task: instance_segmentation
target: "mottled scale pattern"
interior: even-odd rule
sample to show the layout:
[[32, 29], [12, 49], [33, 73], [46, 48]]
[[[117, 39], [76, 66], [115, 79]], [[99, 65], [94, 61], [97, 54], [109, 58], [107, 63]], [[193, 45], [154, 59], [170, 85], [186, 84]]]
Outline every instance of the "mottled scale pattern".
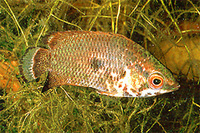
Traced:
[[[134, 61], [136, 57], [130, 52], [126, 53], [126, 49], [125, 47], [129, 46], [134, 45], [133, 42], [119, 36], [114, 36], [110, 33], [98, 34], [93, 34], [89, 32], [82, 32], [85, 34], [76, 34], [70, 35], [70, 33], [66, 33], [61, 35], [57, 41], [60, 45], [56, 46], [56, 48], [50, 50], [51, 56], [50, 63], [51, 61], [50, 68], [55, 74], [59, 75], [61, 81], [56, 81], [59, 85], [62, 81], [62, 84], [67, 84], [65, 83], [76, 85], [97, 88], [101, 90], [106, 90], [106, 81], [113, 84], [113, 81], [118, 80], [124, 76], [125, 72], [124, 68], [132, 61]], [[116, 74], [116, 77], [112, 77], [111, 73]], [[134, 49], [139, 49], [138, 46]], [[64, 83], [62, 79], [65, 79]], [[58, 36], [60, 35], [55, 35]]]

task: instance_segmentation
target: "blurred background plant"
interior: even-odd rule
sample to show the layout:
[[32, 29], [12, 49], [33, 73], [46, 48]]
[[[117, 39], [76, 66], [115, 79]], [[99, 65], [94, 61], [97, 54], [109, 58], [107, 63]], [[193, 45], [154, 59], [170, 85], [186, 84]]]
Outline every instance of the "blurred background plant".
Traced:
[[[179, 0], [150, 0], [146, 1], [140, 0], [0, 0], [0, 7], [0, 92], [1, 96], [0, 103], [0, 132], [7, 132], [85, 132], [196, 132], [200, 131], [200, 62], [200, 2], [193, 0], [177, 1]], [[64, 31], [66, 30], [88, 30], [110, 32], [122, 34], [133, 40], [147, 49], [172, 71], [182, 87], [175, 92], [154, 97], [146, 98], [119, 98], [103, 96], [98, 94], [91, 88], [76, 87], [70, 86], [56, 87], [44, 93], [40, 93], [44, 82], [43, 78], [29, 83], [24, 83], [18, 71], [19, 60], [23, 55], [28, 47], [40, 46], [47, 47], [42, 41], [45, 35], [58, 31]]]

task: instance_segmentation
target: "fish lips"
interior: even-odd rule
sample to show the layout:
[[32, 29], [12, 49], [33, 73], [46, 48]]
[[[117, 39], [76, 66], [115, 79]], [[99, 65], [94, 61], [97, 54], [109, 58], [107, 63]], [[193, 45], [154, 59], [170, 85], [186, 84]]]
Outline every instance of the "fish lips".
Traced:
[[168, 89], [165, 89], [169, 92], [176, 91], [180, 88], [180, 86], [178, 82], [176, 82], [172, 85], [170, 85], [168, 84], [164, 86]]

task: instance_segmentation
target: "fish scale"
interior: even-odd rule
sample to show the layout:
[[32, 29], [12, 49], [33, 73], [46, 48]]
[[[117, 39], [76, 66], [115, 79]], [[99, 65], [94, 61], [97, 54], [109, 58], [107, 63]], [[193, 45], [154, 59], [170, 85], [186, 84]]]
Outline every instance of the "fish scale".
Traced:
[[[32, 80], [38, 77], [42, 74], [48, 71], [48, 78], [45, 87], [49, 88], [62, 85], [71, 85], [95, 88], [99, 93], [111, 96], [128, 97], [143, 97], [152, 96], [177, 90], [179, 86], [169, 70], [164, 67], [161, 63], [146, 50], [138, 44], [127, 38], [122, 35], [102, 32], [84, 31], [67, 31], [63, 32], [58, 32], [53, 34], [48, 37], [47, 42], [50, 48], [49, 49], [35, 48], [28, 49], [22, 60], [20, 70], [25, 79]], [[32, 59], [32, 62], [28, 63], [27, 59]], [[26, 69], [30, 69], [30, 72]]]
[[[95, 70], [95, 68], [92, 68], [92, 64], [94, 64], [95, 63], [90, 61], [94, 58], [92, 58], [90, 57], [100, 58], [100, 59], [97, 63], [102, 60], [109, 59], [106, 64], [105, 63], [101, 71], [105, 71], [106, 66], [108, 66], [110, 68], [107, 74], [109, 74], [114, 68], [117, 69], [116, 65], [118, 65], [118, 62], [116, 62], [117, 59], [112, 55], [116, 55], [119, 56], [115, 53], [117, 53], [113, 48], [114, 46], [110, 43], [104, 43], [108, 41], [109, 40], [104, 41], [103, 38], [104, 37], [99, 37], [99, 39], [93, 39], [93, 45], [87, 43], [86, 39], [82, 39], [82, 38], [78, 36], [74, 36], [74, 38], [80, 38], [80, 40], [76, 40], [76, 43], [78, 44], [73, 44], [73, 46], [73, 47], [70, 47], [70, 46], [64, 49], [63, 47], [63, 51], [60, 51], [60, 53], [68, 53], [68, 51], [72, 51], [70, 55], [63, 56], [62, 54], [56, 53], [61, 56], [56, 58], [51, 58], [53, 59], [52, 61], [56, 60], [55, 62], [64, 66], [74, 68], [71, 70], [73, 73], [74, 74], [70, 76], [72, 77], [79, 78], [74, 80], [75, 82], [71, 82], [70, 84], [80, 85], [84, 85], [93, 87], [95, 82], [99, 77], [102, 78], [101, 73], [97, 73], [93, 70]], [[82, 72], [84, 73], [88, 73], [87, 72], [83, 70], [87, 70], [85, 69], [91, 69], [89, 73], [90, 75], [86, 81], [85, 79], [85, 83], [81, 84], [78, 82], [76, 82], [83, 78], [78, 74]], [[56, 50], [51, 52], [53, 56], [58, 50], [60, 46], [61, 50], [63, 46], [63, 45], [66, 46], [65, 44], [69, 44], [72, 42], [70, 42], [66, 39], [65, 38], [66, 42], [64, 41]], [[113, 51], [109, 51], [108, 53], [103, 49], [97, 49], [102, 45], [106, 45], [103, 47], [106, 47], [110, 49], [113, 49]], [[59, 70], [58, 65], [51, 65], [51, 66], [55, 71]], [[72, 57], [70, 56], [75, 57], [69, 61], [71, 62], [69, 63], [64, 63], [63, 65], [63, 59], [65, 62], [69, 62], [68, 58]], [[88, 53], [86, 54], [80, 57], [80, 53]], [[101, 84], [105, 84], [105, 80], [101, 80], [102, 83], [98, 83]], [[65, 71], [64, 74], [65, 75], [67, 76], [69, 72]], [[103, 55], [107, 55], [107, 58], [103, 58], [102, 59]], [[73, 48], [74, 46], [76, 50], [76, 53]], [[90, 84], [86, 82], [90, 80]], [[88, 51], [92, 51], [90, 53], [86, 52]], [[93, 65], [93, 67], [98, 67], [95, 65]], [[99, 42], [101, 39], [101, 45]], [[65, 69], [62, 67], [61, 67], [61, 68]], [[66, 77], [69, 78], [71, 78], [70, 77]], [[82, 43], [81, 45], [79, 44]], [[121, 64], [123, 63], [122, 61]], [[84, 78], [86, 77], [85, 75]], [[85, 55], [85, 59], [84, 57]]]

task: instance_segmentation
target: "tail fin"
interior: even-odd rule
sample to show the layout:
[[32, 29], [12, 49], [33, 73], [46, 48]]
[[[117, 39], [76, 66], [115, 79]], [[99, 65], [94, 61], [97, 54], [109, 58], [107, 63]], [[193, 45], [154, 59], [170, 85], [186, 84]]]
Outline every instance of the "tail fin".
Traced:
[[22, 75], [25, 81], [30, 81], [38, 77], [44, 73], [49, 69], [49, 54], [48, 49], [45, 49], [37, 47], [32, 47], [27, 49], [25, 54], [21, 60], [20, 67], [19, 67], [21, 75]]

